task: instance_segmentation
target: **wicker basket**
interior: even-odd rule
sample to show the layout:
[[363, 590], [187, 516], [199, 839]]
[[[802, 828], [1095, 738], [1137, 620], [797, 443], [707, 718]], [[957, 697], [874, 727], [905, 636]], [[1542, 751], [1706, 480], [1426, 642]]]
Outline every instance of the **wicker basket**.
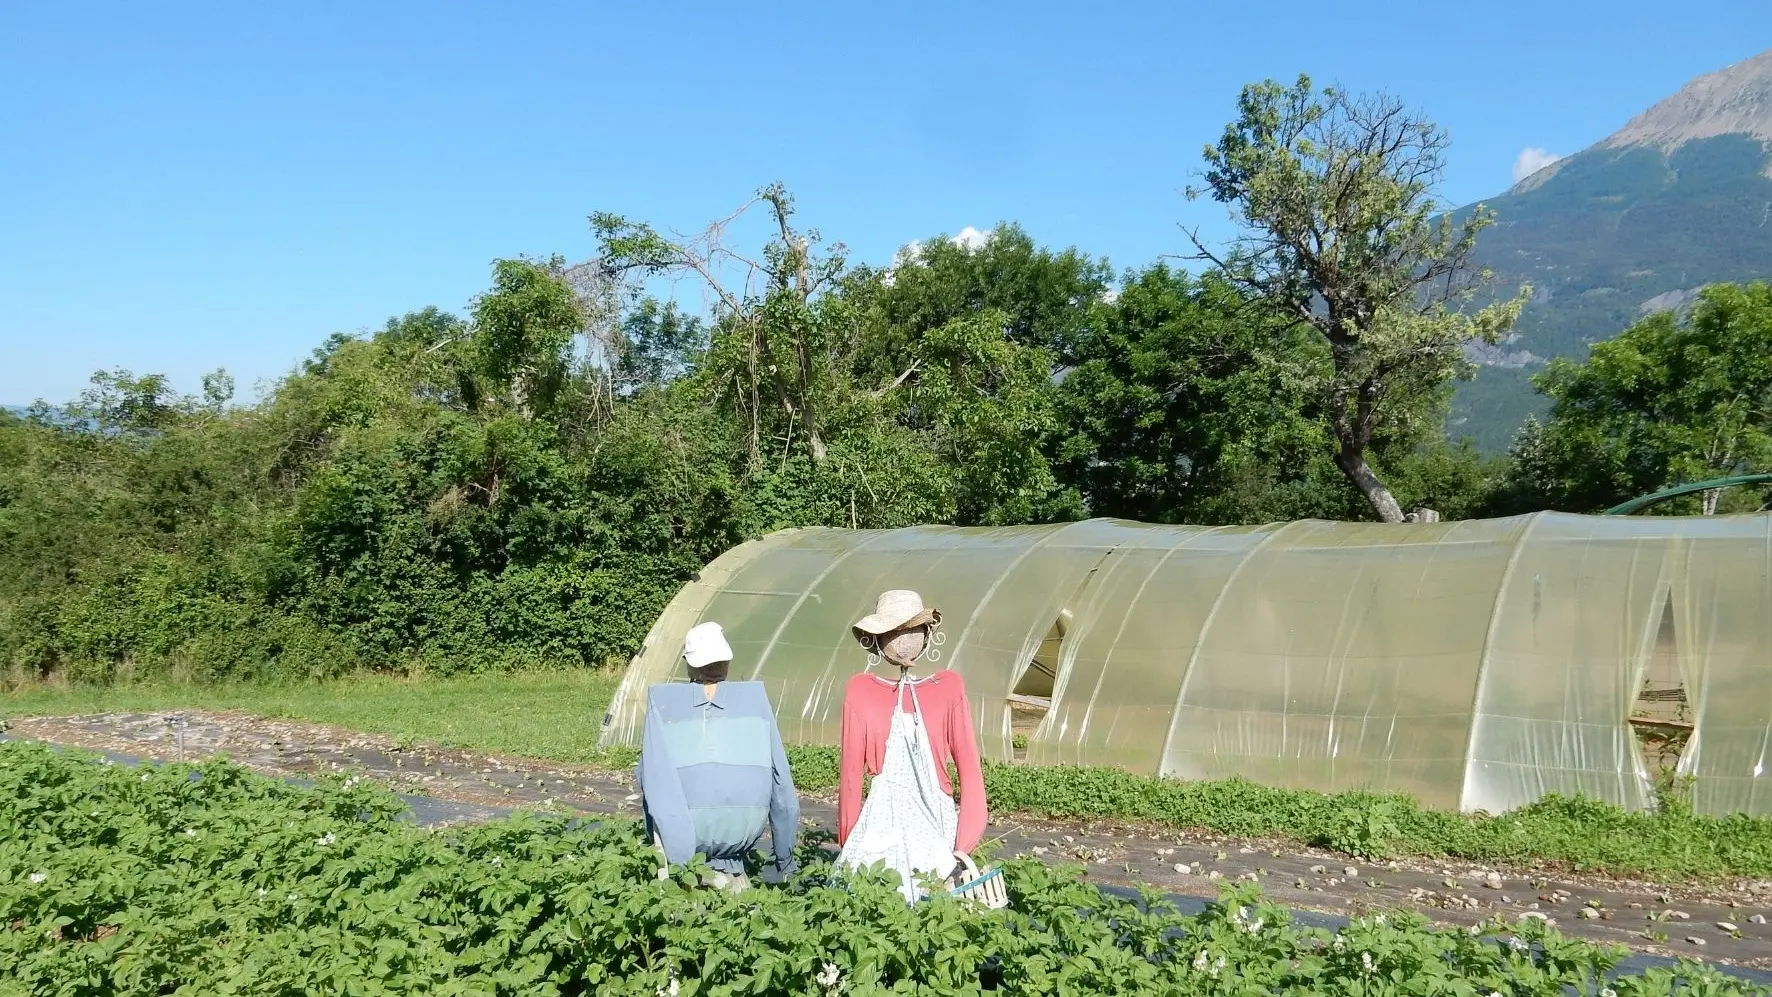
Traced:
[[1002, 868], [995, 866], [981, 872], [970, 857], [962, 853], [957, 853], [960, 865], [952, 879], [957, 883], [950, 891], [951, 895], [983, 906], [990, 909], [1008, 908], [1009, 900]]

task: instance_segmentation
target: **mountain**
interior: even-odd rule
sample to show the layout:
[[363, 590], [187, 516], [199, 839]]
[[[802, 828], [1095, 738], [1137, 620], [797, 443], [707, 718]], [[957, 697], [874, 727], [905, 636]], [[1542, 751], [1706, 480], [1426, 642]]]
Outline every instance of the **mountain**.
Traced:
[[1486, 204], [1497, 214], [1496, 224], [1478, 237], [1478, 260], [1496, 271], [1499, 287], [1509, 292], [1531, 282], [1535, 292], [1513, 337], [1500, 347], [1472, 351], [1481, 367], [1476, 380], [1459, 388], [1450, 425], [1454, 435], [1470, 435], [1487, 450], [1502, 451], [1525, 416], [1546, 411], [1527, 379], [1552, 356], [1585, 357], [1590, 343], [1610, 338], [1646, 314], [1683, 305], [1706, 283], [1772, 278], [1772, 54], [1772, 50], [1694, 80], [1592, 147], [1543, 167]]

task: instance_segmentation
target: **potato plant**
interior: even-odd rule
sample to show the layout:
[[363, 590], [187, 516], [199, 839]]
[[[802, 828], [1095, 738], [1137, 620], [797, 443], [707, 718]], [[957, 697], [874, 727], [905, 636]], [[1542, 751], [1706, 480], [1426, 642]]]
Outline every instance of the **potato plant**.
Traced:
[[654, 854], [630, 821], [584, 824], [559, 815], [528, 814], [485, 825], [427, 830], [401, 820], [399, 800], [376, 786], [344, 777], [300, 789], [222, 763], [134, 768], [17, 742], [0, 744], [0, 994], [304, 994], [717, 995], [1019, 994], [1358, 995], [1362, 997], [1664, 994], [1680, 988], [1718, 995], [1750, 992], [1742, 983], [1698, 964], [1608, 980], [1623, 951], [1569, 940], [1534, 924], [1437, 931], [1415, 915], [1372, 916], [1334, 933], [1301, 927], [1252, 889], [1230, 889], [1200, 916], [1183, 916], [1151, 894], [1137, 905], [1105, 896], [1067, 870], [1019, 860], [1009, 863], [1013, 910], [986, 914], [946, 899], [907, 908], [888, 875], [841, 878], [812, 854], [793, 882], [736, 895], [696, 888], [696, 868], [660, 879]]

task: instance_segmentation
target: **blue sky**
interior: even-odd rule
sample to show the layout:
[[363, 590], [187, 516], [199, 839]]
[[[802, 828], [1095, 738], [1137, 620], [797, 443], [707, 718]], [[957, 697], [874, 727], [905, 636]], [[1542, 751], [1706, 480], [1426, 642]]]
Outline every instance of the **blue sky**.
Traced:
[[1522, 149], [1577, 152], [1685, 82], [1772, 45], [1772, 5], [1763, 0], [1560, 0], [1455, 6], [1397, 2], [1222, 4], [805, 4], [85, 3], [0, 4], [0, 403], [71, 399], [99, 367], [165, 373], [193, 392], [203, 370], [228, 367], [247, 399], [333, 332], [376, 328], [389, 316], [432, 304], [458, 311], [486, 284], [494, 257], [592, 253], [586, 215], [605, 209], [687, 230], [728, 212], [764, 182], [781, 179], [798, 195], [802, 222], [846, 243], [856, 259], [883, 263], [904, 242], [1015, 219], [1046, 245], [1076, 245], [1125, 268], [1185, 249], [1180, 223], [1223, 234], [1222, 209], [1180, 197], [1247, 82], [1308, 72], [1321, 81], [1397, 93], [1444, 125], [1454, 141], [1444, 195], [1459, 204], [1504, 191]]

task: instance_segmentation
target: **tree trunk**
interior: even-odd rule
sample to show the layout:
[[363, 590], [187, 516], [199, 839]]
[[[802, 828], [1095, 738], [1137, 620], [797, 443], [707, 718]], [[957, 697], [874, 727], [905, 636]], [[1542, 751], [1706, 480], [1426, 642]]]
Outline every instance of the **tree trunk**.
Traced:
[[799, 400], [812, 458], [815, 464], [823, 464], [827, 455], [827, 449], [819, 428], [813, 395], [812, 383], [813, 377], [811, 356], [806, 344], [805, 330], [801, 330], [796, 345], [796, 351], [799, 368], [798, 378], [800, 395]]
[[1383, 521], [1387, 523], [1400, 523], [1405, 520], [1398, 501], [1365, 461], [1363, 452], [1344, 448], [1336, 456], [1336, 464], [1344, 474], [1363, 494]]
[[1723, 489], [1718, 488], [1704, 490], [1702, 502], [1703, 515], [1710, 516], [1715, 514]]

